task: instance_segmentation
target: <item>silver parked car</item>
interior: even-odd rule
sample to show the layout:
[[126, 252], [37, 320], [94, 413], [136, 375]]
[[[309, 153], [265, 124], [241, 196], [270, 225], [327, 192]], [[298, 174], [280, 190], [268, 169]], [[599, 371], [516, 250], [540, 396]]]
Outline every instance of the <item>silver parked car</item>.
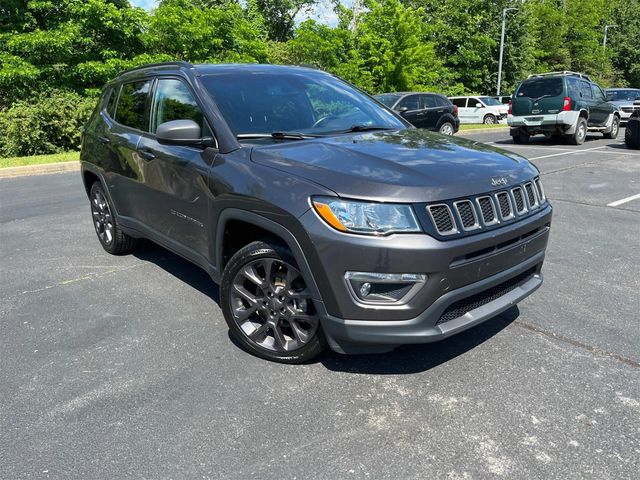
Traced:
[[631, 115], [636, 110], [640, 110], [640, 89], [630, 88], [610, 88], [604, 90], [608, 101], [619, 107], [621, 119], [621, 123], [626, 123]]

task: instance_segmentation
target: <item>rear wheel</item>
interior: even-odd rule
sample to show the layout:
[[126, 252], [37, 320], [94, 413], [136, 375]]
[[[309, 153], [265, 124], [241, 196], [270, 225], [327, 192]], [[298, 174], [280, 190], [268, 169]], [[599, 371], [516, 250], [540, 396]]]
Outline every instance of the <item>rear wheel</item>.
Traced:
[[278, 362], [295, 364], [307, 361], [321, 353], [324, 347], [321, 337], [318, 313], [315, 310], [310, 291], [303, 275], [298, 269], [291, 253], [285, 247], [258, 241], [245, 246], [232, 257], [224, 270], [221, 285], [221, 303], [223, 314], [231, 332], [246, 350], [262, 358]]
[[530, 138], [529, 134], [520, 131], [513, 135], [512, 138], [515, 144], [524, 144], [528, 143]]
[[449, 122], [444, 122], [440, 127], [438, 131], [442, 134], [450, 136], [454, 134], [454, 129], [453, 125]]
[[131, 252], [135, 245], [135, 239], [129, 236], [122, 231], [118, 225], [116, 218], [112, 215], [113, 210], [105, 193], [101, 183], [97, 181], [93, 183], [90, 192], [91, 212], [95, 230], [99, 240], [105, 251], [114, 255], [125, 254]]
[[486, 124], [496, 124], [497, 122], [497, 117], [491, 114], [488, 114], [484, 116], [483, 123]]
[[604, 138], [609, 139], [616, 139], [618, 135], [620, 126], [620, 119], [618, 116], [614, 115], [612, 122], [611, 130], [609, 132], [605, 133], [604, 134]]
[[580, 117], [577, 122], [576, 128], [575, 132], [567, 137], [569, 143], [573, 145], [579, 145], [583, 144], [586, 138], [587, 130], [587, 123], [586, 118]]

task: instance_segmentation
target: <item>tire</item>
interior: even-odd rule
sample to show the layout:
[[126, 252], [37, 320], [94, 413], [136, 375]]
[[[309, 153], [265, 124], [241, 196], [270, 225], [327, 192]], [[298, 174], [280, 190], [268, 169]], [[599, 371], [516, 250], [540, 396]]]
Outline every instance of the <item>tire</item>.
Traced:
[[452, 123], [447, 121], [446, 121], [439, 127], [438, 132], [442, 134], [450, 136], [454, 134], [454, 127]]
[[531, 136], [525, 133], [519, 132], [516, 135], [512, 136], [513, 142], [517, 144], [527, 144], [529, 141], [530, 137]]
[[567, 136], [568, 143], [575, 145], [579, 145], [583, 144], [586, 138], [587, 130], [587, 122], [585, 118], [579, 117], [576, 125], [576, 129], [574, 133]]
[[488, 114], [484, 116], [483, 120], [483, 124], [496, 124], [497, 122], [497, 117], [491, 114]]
[[604, 138], [607, 139], [616, 139], [618, 135], [620, 128], [620, 119], [618, 116], [614, 115], [610, 132], [604, 133]]
[[229, 261], [222, 274], [220, 301], [223, 314], [231, 333], [244, 349], [261, 358], [282, 363], [297, 364], [309, 361], [319, 355], [324, 349], [324, 341], [320, 328], [319, 316], [315, 310], [307, 284], [292, 255], [288, 249], [273, 242], [256, 241], [240, 249]]
[[123, 232], [118, 225], [115, 217], [112, 213], [114, 209], [105, 193], [103, 186], [98, 180], [92, 184], [90, 191], [90, 200], [92, 217], [93, 223], [98, 239], [104, 250], [113, 255], [120, 255], [130, 253], [135, 247], [136, 240]]
[[625, 131], [625, 143], [628, 149], [640, 149], [640, 119], [633, 119], [633, 118], [628, 121]]

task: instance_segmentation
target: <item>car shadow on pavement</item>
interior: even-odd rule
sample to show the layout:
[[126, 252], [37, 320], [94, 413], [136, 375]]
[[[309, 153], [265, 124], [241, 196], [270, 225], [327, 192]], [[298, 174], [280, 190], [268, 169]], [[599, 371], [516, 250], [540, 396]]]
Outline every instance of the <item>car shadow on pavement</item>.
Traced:
[[519, 314], [519, 307], [515, 306], [497, 316], [484, 322], [477, 326], [442, 341], [428, 344], [410, 345], [404, 345], [389, 353], [368, 355], [343, 355], [331, 352], [327, 352], [320, 358], [320, 362], [329, 370], [358, 374], [408, 374], [421, 372], [429, 370], [471, 350], [480, 345], [501, 331], [518, 318]]
[[219, 305], [219, 291], [218, 287], [207, 272], [193, 263], [148, 240], [140, 240], [133, 254], [137, 259], [153, 263], [166, 271], [178, 279], [184, 282], [212, 299]]

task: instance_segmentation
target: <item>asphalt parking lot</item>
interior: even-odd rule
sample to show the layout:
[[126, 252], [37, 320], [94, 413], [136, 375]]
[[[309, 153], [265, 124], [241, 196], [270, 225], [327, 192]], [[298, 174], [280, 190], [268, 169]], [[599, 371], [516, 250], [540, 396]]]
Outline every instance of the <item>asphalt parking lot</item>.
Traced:
[[0, 180], [0, 478], [215, 478], [236, 479], [385, 478], [394, 479], [557, 478], [632, 479], [640, 467], [640, 198], [624, 201], [640, 193], [640, 153], [625, 149], [623, 143], [593, 135], [579, 148], [535, 138], [528, 146], [513, 145], [506, 130], [465, 135], [527, 156], [540, 168], [545, 189], [555, 208], [543, 288], [515, 309], [439, 344], [403, 347], [388, 355], [348, 357], [329, 353], [310, 365], [288, 366], [253, 358], [231, 342], [217, 302], [217, 289], [203, 271], [159, 247], [146, 244], [133, 255], [113, 258], [100, 248], [91, 223], [87, 201], [78, 172]]

